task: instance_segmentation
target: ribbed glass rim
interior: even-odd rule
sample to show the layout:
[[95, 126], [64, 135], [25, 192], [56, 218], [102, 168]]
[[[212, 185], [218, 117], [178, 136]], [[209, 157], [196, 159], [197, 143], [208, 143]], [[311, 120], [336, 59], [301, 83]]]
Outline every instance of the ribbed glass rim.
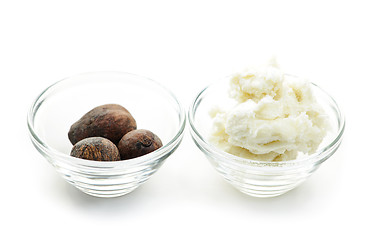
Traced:
[[[239, 162], [244, 164], [244, 166], [250, 165], [255, 166], [277, 166], [288, 165], [292, 166], [302, 164], [305, 162], [313, 161], [316, 157], [326, 153], [342, 140], [342, 138], [345, 128], [345, 117], [343, 113], [340, 109], [336, 101], [325, 91], [316, 84], [311, 82], [312, 86], [318, 89], [330, 99], [332, 105], [334, 105], [337, 113], [337, 118], [339, 125], [337, 132], [327, 145], [319, 149], [314, 153], [310, 155], [297, 159], [284, 161], [272, 162], [263, 161], [248, 159], [233, 155], [223, 151], [217, 147], [208, 142], [200, 133], [195, 125], [194, 119], [196, 111], [203, 97], [212, 86], [226, 80], [226, 77], [209, 85], [196, 95], [189, 108], [188, 113], [188, 120], [193, 134], [191, 135], [196, 136], [195, 142], [196, 141], [198, 145], [200, 141], [204, 145], [199, 147], [205, 148], [211, 153], [230, 163], [240, 165]], [[321, 157], [318, 161], [322, 161]]]
[[[114, 71], [97, 71], [95, 72], [88, 72], [77, 74], [61, 79], [48, 87], [40, 93], [32, 103], [27, 115], [27, 123], [30, 137], [51, 156], [56, 156], [67, 161], [68, 162], [89, 167], [109, 168], [121, 165], [137, 165], [157, 158], [165, 154], [173, 148], [183, 136], [186, 124], [186, 114], [185, 110], [173, 92], [158, 82], [147, 77], [142, 76], [126, 72]], [[40, 106], [51, 91], [74, 78], [86, 75], [94, 75], [97, 74], [117, 74], [125, 76], [134, 77], [146, 82], [156, 85], [166, 92], [173, 100], [176, 104], [178, 108], [179, 124], [179, 128], [177, 132], [170, 141], [162, 147], [153, 152], [136, 158], [117, 161], [94, 161], [77, 158], [71, 156], [61, 152], [51, 147], [39, 138], [34, 129], [34, 119]]]

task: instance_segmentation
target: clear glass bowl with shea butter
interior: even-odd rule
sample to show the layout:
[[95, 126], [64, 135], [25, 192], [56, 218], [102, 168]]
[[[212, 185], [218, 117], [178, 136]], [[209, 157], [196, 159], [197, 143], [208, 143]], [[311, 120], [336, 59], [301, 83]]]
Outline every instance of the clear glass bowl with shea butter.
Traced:
[[228, 182], [242, 192], [255, 197], [272, 197], [280, 195], [294, 188], [307, 179], [310, 175], [316, 171], [321, 164], [334, 154], [340, 145], [345, 127], [345, 119], [337, 104], [333, 98], [318, 86], [312, 83], [309, 84], [314, 98], [327, 115], [327, 120], [330, 128], [322, 141], [314, 152], [310, 154], [306, 154], [298, 153], [295, 159], [288, 160], [284, 159], [271, 161], [266, 161], [237, 156], [223, 150], [210, 140], [211, 134], [211, 128], [214, 124], [214, 119], [210, 116], [210, 112], [217, 106], [223, 109], [232, 109], [236, 103], [231, 97], [228, 90], [231, 88], [231, 76], [222, 80], [216, 82], [202, 90], [196, 97], [189, 109], [188, 115], [191, 135], [195, 143], [198, 147], [205, 155], [212, 165], [222, 176]]

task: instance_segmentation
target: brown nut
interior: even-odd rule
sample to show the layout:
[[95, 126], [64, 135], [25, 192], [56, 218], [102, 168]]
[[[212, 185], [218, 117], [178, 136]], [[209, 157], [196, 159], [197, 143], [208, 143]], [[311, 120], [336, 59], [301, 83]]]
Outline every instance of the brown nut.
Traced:
[[114, 143], [114, 144], [118, 144], [121, 138], [127, 133], [137, 128], [136, 122], [128, 110], [121, 106], [116, 104], [105, 104], [107, 105], [102, 105], [95, 108], [86, 113], [84, 116], [72, 125], [68, 133], [69, 141], [74, 145], [79, 141], [85, 138], [92, 137], [103, 137], [108, 139]]
[[134, 130], [130, 132], [123, 136], [118, 145], [119, 150], [120, 154], [122, 160], [129, 159], [141, 156], [149, 153], [161, 147], [162, 147], [162, 143], [159, 137], [150, 131], [142, 129], [137, 129], [139, 130]]
[[102, 161], [116, 161], [120, 160], [120, 155], [118, 149], [114, 143], [107, 139], [100, 137], [89, 137], [91, 138], [86, 138], [78, 142], [74, 145], [70, 154], [71, 156], [75, 157], [89, 160]]

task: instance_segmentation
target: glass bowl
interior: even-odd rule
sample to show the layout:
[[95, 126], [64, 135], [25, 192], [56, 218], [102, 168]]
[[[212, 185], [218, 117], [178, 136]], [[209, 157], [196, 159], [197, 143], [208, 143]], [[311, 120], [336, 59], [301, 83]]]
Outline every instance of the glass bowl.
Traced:
[[[152, 80], [128, 73], [114, 72], [95, 72], [82, 74], [67, 78], [52, 85], [42, 92], [33, 103], [28, 114], [28, 128], [32, 142], [36, 148], [55, 168], [67, 181], [85, 193], [99, 197], [117, 197], [131, 192], [158, 170], [167, 157], [173, 153], [182, 141], [186, 120], [185, 111], [177, 99], [169, 90]], [[109, 103], [119, 104], [127, 108], [136, 120], [138, 129], [147, 129], [159, 136], [163, 143], [163, 147], [146, 155], [128, 160], [105, 162], [86, 160], [69, 156], [72, 146], [67, 135], [71, 125], [92, 108]]]
[[345, 125], [345, 121], [344, 117], [336, 103], [329, 95], [315, 84], [311, 84], [314, 95], [325, 110], [328, 115], [332, 128], [315, 153], [310, 155], [304, 155], [294, 160], [277, 162], [265, 162], [238, 157], [225, 152], [210, 143], [208, 139], [213, 120], [208, 114], [214, 106], [231, 107], [236, 103], [228, 96], [229, 83], [228, 77], [207, 87], [200, 92], [190, 106], [188, 114], [191, 135], [196, 145], [205, 155], [212, 165], [223, 177], [228, 182], [242, 192], [249, 195], [257, 197], [272, 197], [280, 195], [296, 187], [314, 173], [323, 162], [333, 155], [341, 143]]

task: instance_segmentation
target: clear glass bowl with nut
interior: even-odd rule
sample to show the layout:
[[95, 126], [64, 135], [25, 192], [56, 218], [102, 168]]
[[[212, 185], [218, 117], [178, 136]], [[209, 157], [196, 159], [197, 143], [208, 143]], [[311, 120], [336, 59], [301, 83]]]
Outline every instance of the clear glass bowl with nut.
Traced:
[[28, 114], [28, 126], [31, 140], [36, 148], [55, 168], [68, 182], [87, 194], [99, 197], [116, 197], [129, 193], [150, 178], [160, 167], [167, 157], [173, 153], [182, 141], [185, 125], [185, 111], [175, 96], [169, 90], [152, 80], [128, 73], [114, 72], [97, 72], [81, 74], [61, 80], [44, 90], [33, 103]]

